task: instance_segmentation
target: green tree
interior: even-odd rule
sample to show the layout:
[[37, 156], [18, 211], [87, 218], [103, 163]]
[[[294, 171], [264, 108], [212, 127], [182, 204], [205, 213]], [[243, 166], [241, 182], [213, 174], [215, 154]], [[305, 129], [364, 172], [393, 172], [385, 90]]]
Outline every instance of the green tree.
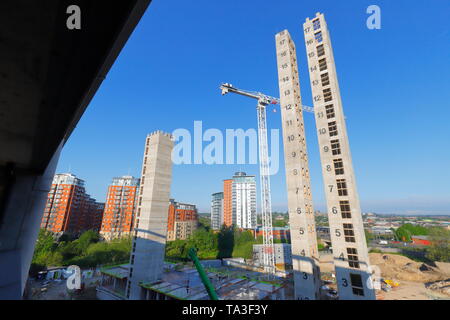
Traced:
[[365, 231], [365, 236], [367, 245], [370, 244], [368, 243], [374, 239], [374, 238], [373, 234], [367, 230], [365, 228], [364, 233]]
[[207, 230], [204, 228], [198, 228], [194, 233], [188, 240], [186, 249], [193, 247], [197, 249], [197, 254], [200, 259], [215, 259], [218, 253], [218, 244], [217, 237], [211, 229]]
[[86, 252], [88, 248], [91, 244], [96, 243], [100, 240], [99, 234], [96, 232], [92, 230], [88, 230], [81, 234], [80, 238], [76, 240], [75, 239], [76, 245], [82, 255], [86, 254]]
[[173, 241], [168, 241], [166, 244], [166, 257], [170, 260], [176, 260], [174, 261], [181, 260], [187, 260], [187, 241], [185, 240], [175, 240]]
[[52, 265], [59, 265], [62, 263], [62, 259], [61, 255], [55, 255], [55, 251], [57, 247], [57, 244], [52, 233], [44, 229], [40, 229], [36, 243], [31, 265], [30, 270], [31, 273], [37, 273], [38, 271], [45, 270], [47, 266]]
[[425, 250], [427, 251], [426, 256], [429, 259], [435, 261], [450, 262], [450, 231], [443, 228], [438, 227], [434, 227], [429, 229], [429, 238], [431, 245]]
[[235, 245], [235, 243], [234, 226], [228, 227], [224, 225], [223, 224], [217, 236], [218, 240], [218, 251], [217, 258], [221, 259], [224, 258], [228, 258], [232, 257], [233, 253], [233, 249]]
[[56, 245], [57, 245], [52, 233], [44, 229], [40, 229], [35, 247], [35, 255], [44, 252], [51, 252], [55, 249]]
[[428, 229], [424, 227], [416, 225], [414, 225], [410, 223], [405, 223], [407, 224], [404, 224], [395, 231], [395, 234], [398, 240], [407, 242], [411, 241], [411, 236], [416, 235], [427, 235], [428, 233]]
[[286, 227], [287, 225], [287, 224], [286, 220], [274, 220], [273, 223], [273, 227]]

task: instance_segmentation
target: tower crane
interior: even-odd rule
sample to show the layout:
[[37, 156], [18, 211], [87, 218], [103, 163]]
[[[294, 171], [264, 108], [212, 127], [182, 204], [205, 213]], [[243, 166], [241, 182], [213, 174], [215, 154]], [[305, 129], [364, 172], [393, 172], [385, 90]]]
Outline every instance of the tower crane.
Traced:
[[[263, 230], [263, 266], [266, 273], [270, 276], [275, 274], [275, 263], [273, 241], [272, 214], [269, 168], [268, 149], [266, 115], [266, 107], [271, 104], [275, 105], [281, 103], [278, 98], [272, 97], [259, 92], [248, 91], [236, 88], [229, 83], [225, 83], [220, 86], [223, 95], [224, 95], [230, 92], [252, 98], [257, 100], [258, 135], [259, 145], [260, 178], [261, 188], [261, 203]], [[314, 112], [312, 107], [303, 106], [303, 109], [308, 112]]]

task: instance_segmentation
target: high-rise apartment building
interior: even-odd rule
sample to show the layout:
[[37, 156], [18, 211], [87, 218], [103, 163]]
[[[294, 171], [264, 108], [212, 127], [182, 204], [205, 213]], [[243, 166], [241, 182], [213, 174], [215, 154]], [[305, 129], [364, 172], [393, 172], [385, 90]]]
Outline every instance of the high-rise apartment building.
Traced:
[[108, 188], [108, 191], [100, 234], [107, 240], [124, 236], [130, 235], [133, 229], [139, 183], [139, 179], [131, 176], [115, 177]]
[[317, 13], [315, 18], [307, 19], [303, 25], [316, 122], [327, 205], [338, 291], [340, 299], [375, 299], [375, 293], [372, 287], [370, 266], [360, 207], [345, 121], [329, 31], [323, 14]]
[[233, 215], [233, 180], [231, 179], [227, 179], [223, 181], [223, 215], [222, 224], [228, 227], [232, 226], [235, 222], [235, 218]]
[[233, 176], [232, 191], [233, 215], [235, 219], [234, 223], [238, 228], [247, 229], [252, 229], [256, 228], [257, 221], [256, 220], [256, 183], [255, 176], [247, 176], [245, 172], [238, 172]]
[[180, 240], [185, 240], [189, 238], [198, 227], [198, 214], [196, 206], [192, 204], [180, 203], [175, 201], [171, 198], [169, 206], [168, 218], [167, 227], [167, 241]]
[[[245, 172], [236, 172], [232, 179], [227, 179], [223, 181], [223, 213], [222, 220], [216, 219], [214, 223], [221, 223], [219, 229], [222, 224], [228, 227], [234, 225], [239, 228], [246, 229], [252, 229], [256, 228], [256, 183], [255, 176], [247, 176]], [[216, 202], [216, 207], [217, 209], [218, 202]]]
[[217, 192], [219, 193], [214, 193], [212, 194], [211, 205], [211, 210], [210, 214], [211, 220], [211, 228], [214, 230], [219, 230], [223, 224], [224, 197], [224, 193], [222, 192]]
[[52, 185], [48, 197], [40, 227], [57, 234], [70, 233], [79, 233], [91, 229], [98, 230], [99, 226], [97, 221], [101, 220], [102, 212], [102, 204], [98, 203], [85, 192], [85, 182], [72, 174], [56, 174], [53, 179]]

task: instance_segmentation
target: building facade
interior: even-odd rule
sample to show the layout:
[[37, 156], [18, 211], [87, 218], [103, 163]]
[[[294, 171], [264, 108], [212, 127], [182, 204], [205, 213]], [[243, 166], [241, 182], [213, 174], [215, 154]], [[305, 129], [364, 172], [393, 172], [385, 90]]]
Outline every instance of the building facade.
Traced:
[[[283, 243], [274, 243], [274, 253], [275, 265], [278, 270], [284, 270], [292, 268], [292, 263], [291, 244]], [[264, 246], [261, 244], [254, 244], [253, 247], [253, 264], [256, 266], [263, 266], [263, 254]]]
[[233, 180], [231, 179], [227, 179], [223, 181], [223, 217], [222, 222], [225, 226], [229, 227], [233, 225], [235, 222], [235, 218], [233, 215]]
[[101, 221], [103, 212], [103, 204], [97, 202], [86, 193], [85, 188], [85, 182], [69, 172], [68, 174], [56, 174], [53, 179], [51, 188], [48, 197], [40, 227], [57, 234], [69, 233], [78, 234], [87, 230], [99, 230], [99, 221]]
[[214, 193], [212, 194], [211, 205], [211, 210], [210, 214], [211, 220], [211, 228], [214, 230], [219, 230], [223, 224], [223, 215], [224, 197], [224, 193], [222, 192], [217, 192], [219, 193]]
[[100, 233], [102, 237], [108, 240], [130, 235], [133, 230], [139, 184], [139, 179], [131, 176], [115, 177], [108, 188], [108, 192], [105, 207]]
[[375, 292], [371, 283], [371, 269], [368, 254], [359, 200], [341, 98], [330, 35], [323, 13], [317, 13], [315, 17], [311, 19], [307, 18], [303, 25], [314, 108], [318, 139], [329, 221], [338, 289], [340, 299], [375, 299]]
[[180, 203], [173, 200], [175, 199], [170, 199], [169, 209], [168, 213], [167, 232], [167, 241], [180, 240], [185, 240], [189, 238], [198, 227], [198, 214], [196, 206], [192, 204]]
[[[211, 220], [213, 229], [217, 230], [223, 225], [229, 227], [233, 225], [241, 229], [255, 229], [257, 225], [256, 212], [256, 183], [255, 176], [249, 176], [244, 172], [236, 172], [232, 179], [227, 179], [223, 181], [223, 196], [219, 193], [214, 193], [212, 196], [211, 209]], [[220, 216], [220, 206], [222, 204], [222, 213]]]
[[255, 176], [247, 176], [245, 172], [237, 172], [233, 177], [232, 192], [233, 216], [235, 220], [234, 224], [239, 228], [246, 229], [252, 229], [256, 228], [257, 221], [256, 220], [256, 183]]

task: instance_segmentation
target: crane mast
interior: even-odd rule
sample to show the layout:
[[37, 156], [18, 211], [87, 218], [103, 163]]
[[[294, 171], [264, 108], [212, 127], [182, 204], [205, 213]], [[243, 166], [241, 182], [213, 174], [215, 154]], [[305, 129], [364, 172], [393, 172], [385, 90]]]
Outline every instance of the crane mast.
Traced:
[[[232, 86], [231, 84], [225, 83], [220, 86], [223, 95], [224, 95], [230, 92], [234, 93], [258, 100], [257, 107], [258, 130], [259, 148], [260, 175], [261, 193], [261, 211], [263, 227], [263, 264], [265, 272], [270, 275], [275, 274], [275, 263], [273, 241], [272, 214], [269, 168], [268, 147], [267, 133], [266, 110], [267, 105], [274, 104], [272, 105], [280, 104], [280, 99], [258, 92], [239, 89]], [[302, 106], [302, 109], [310, 113], [314, 113], [314, 108], [307, 106]]]
[[278, 104], [279, 100], [276, 98], [268, 96], [258, 92], [247, 91], [235, 88], [229, 84], [221, 84], [222, 95], [231, 92], [259, 100], [258, 101], [257, 106], [258, 132], [259, 148], [260, 177], [261, 193], [261, 210], [263, 229], [263, 263], [264, 271], [270, 276], [275, 274], [275, 263], [273, 241], [272, 216], [271, 201], [269, 166], [267, 133], [266, 112], [266, 106], [270, 104]]

